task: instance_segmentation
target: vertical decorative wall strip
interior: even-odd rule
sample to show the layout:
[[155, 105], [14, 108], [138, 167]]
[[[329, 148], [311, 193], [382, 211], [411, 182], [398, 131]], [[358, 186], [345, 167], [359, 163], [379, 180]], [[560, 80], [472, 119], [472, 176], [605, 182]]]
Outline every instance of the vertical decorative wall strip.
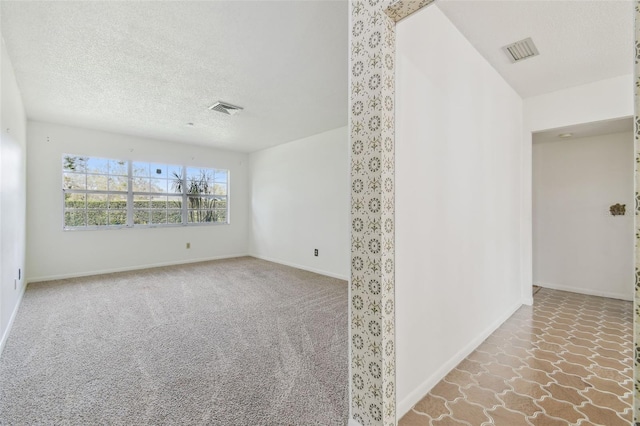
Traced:
[[[382, 287], [381, 297], [383, 313], [382, 317], [383, 331], [382, 335], [383, 365], [383, 416], [385, 425], [396, 425], [396, 372], [395, 363], [396, 359], [395, 342], [395, 117], [394, 112], [395, 90], [395, 23], [386, 15], [382, 14], [383, 35], [381, 56], [383, 81], [380, 99], [382, 106], [382, 126], [381, 139], [382, 143], [381, 158], [381, 183], [382, 187], [381, 196], [382, 207], [381, 224], [381, 245]], [[376, 159], [369, 167], [371, 171], [379, 166]], [[377, 200], [372, 207], [377, 208]]]
[[634, 218], [635, 222], [636, 241], [635, 248], [635, 287], [634, 308], [635, 312], [634, 333], [634, 396], [633, 400], [634, 410], [634, 425], [640, 425], [640, 348], [639, 344], [640, 340], [640, 252], [639, 248], [640, 242], [640, 197], [639, 193], [640, 185], [640, 176], [639, 172], [640, 164], [640, 120], [639, 116], [640, 110], [640, 8], [640, 2], [636, 2], [635, 9], [635, 43], [634, 88], [634, 141], [635, 163], [635, 214]]
[[350, 46], [350, 119], [352, 244], [351, 249], [351, 408], [352, 418], [364, 426], [375, 425], [392, 426], [396, 424], [395, 349], [395, 201], [394, 197], [395, 175], [395, 119], [394, 115], [395, 87], [395, 22], [431, 3], [434, 0], [410, 0], [391, 2], [384, 0], [352, 0], [350, 4], [351, 25]]
[[[382, 334], [382, 350], [384, 351], [382, 368], [383, 376], [383, 419], [385, 425], [396, 425], [396, 414], [395, 363], [396, 359], [395, 348], [395, 194], [395, 120], [394, 111], [395, 89], [395, 23], [383, 14], [384, 38], [382, 42], [384, 46], [381, 59], [383, 63], [383, 81], [380, 99], [382, 106], [382, 130], [381, 134], [382, 150], [380, 159], [373, 158], [372, 162], [369, 166], [370, 172], [381, 166], [381, 201], [382, 205], [381, 224], [382, 229], [380, 242], [374, 240], [374, 247], [369, 247], [373, 252], [377, 249], [376, 244], [381, 250], [382, 284], [383, 288], [381, 292], [383, 333]], [[374, 199], [371, 211], [377, 209], [378, 201]]]
[[350, 61], [351, 83], [350, 105], [351, 145], [351, 212], [352, 216], [351, 283], [351, 333], [352, 337], [351, 360], [352, 417], [364, 426], [373, 425], [395, 425], [395, 418], [394, 277], [394, 218], [393, 177], [394, 173], [393, 142], [394, 32], [394, 23], [384, 12], [382, 0], [351, 1], [351, 48]]

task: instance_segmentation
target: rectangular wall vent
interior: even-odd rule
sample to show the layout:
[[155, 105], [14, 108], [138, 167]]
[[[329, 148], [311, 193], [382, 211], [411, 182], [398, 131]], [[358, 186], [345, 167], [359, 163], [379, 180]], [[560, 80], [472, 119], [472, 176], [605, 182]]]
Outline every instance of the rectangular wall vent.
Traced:
[[238, 113], [243, 110], [243, 108], [238, 106], [233, 105], [220, 101], [218, 101], [208, 108], [208, 109], [230, 115], [234, 115]]
[[523, 60], [529, 58], [539, 55], [538, 49], [533, 42], [531, 38], [526, 38], [526, 39], [513, 43], [503, 47], [502, 49], [512, 63], [515, 63]]

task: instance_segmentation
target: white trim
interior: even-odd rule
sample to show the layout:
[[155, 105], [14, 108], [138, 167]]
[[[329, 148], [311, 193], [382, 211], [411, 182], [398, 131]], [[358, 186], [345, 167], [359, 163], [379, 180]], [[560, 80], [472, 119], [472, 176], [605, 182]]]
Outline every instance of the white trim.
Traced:
[[446, 363], [439, 368], [436, 372], [410, 393], [410, 394], [397, 404], [397, 419], [401, 418], [418, 402], [438, 383], [454, 368], [470, 354], [487, 338], [517, 311], [523, 305], [522, 300], [520, 300], [509, 309], [474, 339], [465, 346]]
[[319, 269], [311, 268], [307, 266], [297, 264], [263, 256], [255, 254], [249, 254], [249, 256], [259, 259], [292, 267], [327, 276], [347, 281], [349, 281], [351, 277]]
[[[583, 288], [578, 288], [554, 284], [550, 283], [545, 283], [538, 282], [534, 284], [543, 288], [545, 288], [587, 295], [604, 297], [623, 300], [628, 301], [633, 301], [633, 295], [626, 295], [618, 293], [603, 291], [589, 289]], [[632, 293], [632, 287], [630, 283], [630, 293]]]
[[138, 265], [119, 268], [82, 272], [45, 276], [29, 278], [26, 283], [31, 283], [55, 280], [80, 277], [130, 271], [160, 267], [186, 264], [218, 260], [251, 256], [248, 254], [233, 254], [231, 255], [227, 255], [193, 259], [189, 259], [177, 261], [164, 262], [152, 264]]
[[9, 320], [7, 326], [3, 335], [0, 341], [0, 356], [1, 356], [7, 340], [8, 338], [18, 311], [22, 301], [27, 285], [26, 280], [22, 284], [19, 297]]

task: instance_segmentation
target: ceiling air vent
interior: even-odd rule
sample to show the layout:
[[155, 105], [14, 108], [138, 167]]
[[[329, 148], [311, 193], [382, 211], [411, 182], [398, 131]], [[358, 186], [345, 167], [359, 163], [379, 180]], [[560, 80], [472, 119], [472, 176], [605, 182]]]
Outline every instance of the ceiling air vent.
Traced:
[[234, 115], [238, 113], [244, 109], [238, 106], [233, 105], [220, 101], [218, 101], [207, 109], [219, 112], [229, 115]]
[[526, 38], [526, 39], [519, 41], [503, 47], [502, 49], [512, 63], [516, 63], [528, 58], [539, 55], [539, 53], [531, 38]]

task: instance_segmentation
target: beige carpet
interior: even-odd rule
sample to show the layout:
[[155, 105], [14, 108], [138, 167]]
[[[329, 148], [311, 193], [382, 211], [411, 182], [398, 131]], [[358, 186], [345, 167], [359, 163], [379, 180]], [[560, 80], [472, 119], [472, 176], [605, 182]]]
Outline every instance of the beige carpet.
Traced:
[[348, 399], [347, 282], [251, 258], [235, 259], [40, 283], [29, 285], [0, 362], [0, 425], [52, 424], [102, 424], [321, 425], [343, 425], [347, 423]]

